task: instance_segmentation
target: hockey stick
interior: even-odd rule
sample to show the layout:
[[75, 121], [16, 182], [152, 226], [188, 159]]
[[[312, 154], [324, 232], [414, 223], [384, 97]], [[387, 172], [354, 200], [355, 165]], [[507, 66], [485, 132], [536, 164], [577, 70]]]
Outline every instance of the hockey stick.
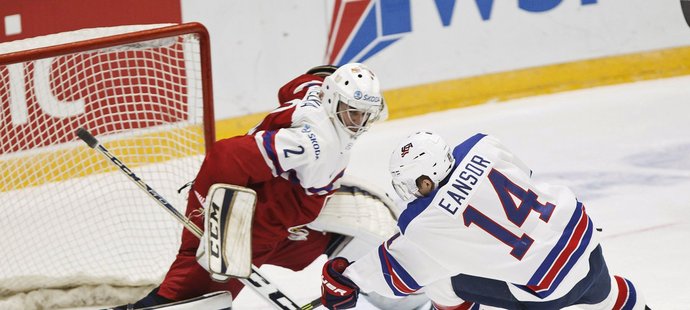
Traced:
[[[129, 179], [135, 183], [186, 228], [197, 237], [201, 239], [203, 232], [201, 229], [182, 214], [157, 192], [137, 176], [123, 163], [103, 146], [99, 142], [89, 131], [83, 128], [79, 128], [76, 134], [82, 140], [91, 148], [96, 150], [103, 155], [112, 163], [118, 167]], [[308, 310], [314, 308], [313, 302], [301, 307], [283, 293], [264, 276], [260, 273], [257, 267], [252, 264], [251, 268], [251, 272], [248, 278], [236, 278], [245, 285], [250, 287], [267, 301], [278, 309], [289, 310], [298, 310], [296, 309]]]

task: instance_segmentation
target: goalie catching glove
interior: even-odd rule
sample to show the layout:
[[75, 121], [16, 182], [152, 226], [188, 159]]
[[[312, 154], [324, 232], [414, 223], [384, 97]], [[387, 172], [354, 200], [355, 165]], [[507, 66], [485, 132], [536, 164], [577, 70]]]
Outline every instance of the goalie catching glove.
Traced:
[[196, 256], [197, 262], [210, 273], [212, 279], [218, 282], [227, 282], [231, 277], [246, 278], [251, 274], [251, 227], [256, 200], [256, 194], [253, 190], [238, 186], [226, 184], [214, 184], [209, 190], [206, 198], [204, 212], [204, 230]]
[[322, 285], [321, 290], [322, 294], [321, 301], [325, 307], [332, 310], [337, 309], [347, 309], [355, 307], [357, 302], [360, 289], [354, 282], [342, 274], [350, 264], [348, 260], [342, 257], [336, 257], [325, 264], [322, 270]]

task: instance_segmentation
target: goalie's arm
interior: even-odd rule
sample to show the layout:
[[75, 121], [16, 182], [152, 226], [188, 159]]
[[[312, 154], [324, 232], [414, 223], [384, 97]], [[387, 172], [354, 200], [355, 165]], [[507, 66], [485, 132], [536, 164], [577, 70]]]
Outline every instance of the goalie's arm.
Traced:
[[[195, 181], [195, 186], [208, 189], [212, 184], [219, 183], [223, 183], [246, 187], [250, 184], [260, 183], [269, 180], [273, 177], [269, 168], [264, 161], [253, 136], [247, 135], [220, 140], [214, 143], [205, 158]], [[203, 172], [203, 181], [200, 177]], [[205, 184], [196, 184], [198, 182], [202, 182]]]

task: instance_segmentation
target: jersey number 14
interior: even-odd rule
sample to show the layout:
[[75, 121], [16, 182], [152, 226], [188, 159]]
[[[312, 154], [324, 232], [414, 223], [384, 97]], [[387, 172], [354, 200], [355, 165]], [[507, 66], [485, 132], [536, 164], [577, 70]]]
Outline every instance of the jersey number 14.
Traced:
[[[537, 195], [531, 190], [526, 190], [515, 184], [504, 175], [494, 169], [489, 172], [488, 178], [497, 194], [507, 217], [507, 219], [518, 227], [522, 226], [529, 214], [533, 211], [540, 214], [539, 218], [544, 222], [548, 222], [556, 205], [548, 202], [544, 204], [539, 203]], [[534, 241], [531, 237], [524, 233], [519, 237], [470, 205], [463, 211], [464, 224], [468, 227], [472, 224], [474, 224], [505, 244], [512, 248], [510, 254], [519, 260], [521, 260]], [[520, 200], [520, 204], [516, 205], [514, 197]]]

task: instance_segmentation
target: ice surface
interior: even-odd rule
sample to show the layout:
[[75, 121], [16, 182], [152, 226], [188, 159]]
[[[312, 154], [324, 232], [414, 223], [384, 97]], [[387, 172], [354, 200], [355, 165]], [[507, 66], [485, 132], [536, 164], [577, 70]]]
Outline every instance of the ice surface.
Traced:
[[[353, 157], [348, 173], [371, 180], [394, 195], [387, 172], [388, 157], [399, 140], [415, 130], [431, 130], [443, 136], [449, 144], [455, 145], [477, 132], [495, 135], [534, 170], [534, 177], [571, 187], [586, 205], [596, 226], [603, 228], [602, 247], [611, 272], [631, 279], [653, 309], [686, 309], [690, 301], [690, 285], [686, 281], [690, 276], [690, 266], [687, 262], [690, 254], [690, 124], [690, 76], [583, 90], [483, 105], [381, 123], [361, 137], [353, 149]], [[281, 269], [267, 270], [285, 290], [296, 296], [318, 297], [318, 266], [312, 266], [291, 278], [291, 273]], [[237, 299], [235, 306], [239, 309], [262, 309], [261, 305], [245, 290]], [[369, 305], [362, 305], [357, 309], [374, 309]]]
[[[571, 187], [585, 204], [596, 226], [603, 228], [603, 249], [611, 272], [631, 279], [653, 309], [686, 309], [690, 303], [690, 266], [687, 262], [690, 251], [690, 136], [690, 76], [583, 90], [483, 105], [384, 122], [362, 136], [353, 149], [353, 158], [348, 173], [371, 180], [393, 195], [386, 169], [389, 154], [400, 139], [416, 130], [433, 130], [454, 145], [477, 132], [495, 135], [534, 170], [534, 177]], [[267, 266], [261, 267], [278, 286], [300, 303], [305, 303], [318, 296], [320, 266], [324, 263], [323, 258], [301, 272], [295, 273], [276, 267]], [[247, 288], [236, 299], [233, 309], [271, 309]], [[362, 302], [357, 309], [374, 309], [371, 305]]]

